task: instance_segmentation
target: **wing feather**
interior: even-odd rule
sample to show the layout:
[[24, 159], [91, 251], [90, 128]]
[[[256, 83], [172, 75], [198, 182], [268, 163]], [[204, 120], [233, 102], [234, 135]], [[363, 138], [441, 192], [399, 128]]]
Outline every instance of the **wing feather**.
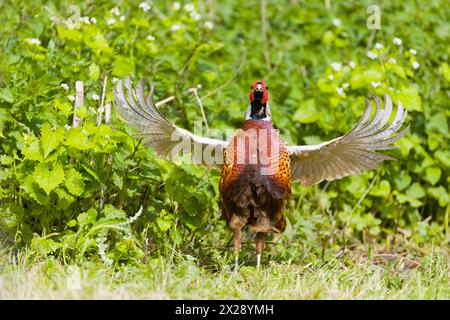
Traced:
[[324, 180], [332, 180], [340, 178], [366, 170], [378, 168], [384, 160], [396, 160], [392, 157], [376, 151], [398, 148], [392, 145], [407, 133], [409, 125], [398, 133], [406, 118], [407, 113], [400, 101], [394, 117], [391, 122], [393, 107], [392, 100], [388, 94], [384, 96], [384, 109], [381, 108], [381, 103], [378, 97], [374, 97], [375, 113], [371, 118], [373, 107], [370, 100], [366, 99], [366, 107], [364, 113], [356, 125], [346, 134], [338, 138], [314, 146], [287, 146], [291, 159], [291, 181], [300, 180], [303, 186], [307, 186], [318, 183]]
[[[151, 85], [150, 93], [145, 98], [145, 80], [141, 79], [135, 91], [133, 90], [130, 79], [126, 78], [124, 81], [120, 80], [114, 90], [114, 94], [116, 102], [116, 109], [125, 121], [140, 131], [136, 137], [143, 139], [144, 145], [153, 148], [158, 155], [167, 159], [172, 159], [176, 157], [179, 151], [187, 145], [191, 148], [187, 151], [198, 150], [202, 150], [201, 164], [216, 166], [220, 166], [222, 163], [216, 163], [216, 158], [212, 159], [203, 159], [203, 150], [208, 147], [221, 155], [228, 144], [228, 142], [221, 140], [202, 137], [194, 134], [184, 129], [178, 127], [164, 117], [161, 112], [157, 109], [153, 101], [154, 84]], [[127, 91], [127, 97], [124, 93], [123, 83]], [[216, 157], [221, 159], [223, 157]]]

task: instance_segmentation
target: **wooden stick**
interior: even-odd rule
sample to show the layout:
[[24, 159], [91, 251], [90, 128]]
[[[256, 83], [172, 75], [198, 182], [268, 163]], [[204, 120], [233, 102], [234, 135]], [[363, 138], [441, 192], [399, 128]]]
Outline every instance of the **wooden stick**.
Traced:
[[110, 125], [111, 108], [111, 104], [109, 101], [105, 106], [105, 123], [106, 125]]
[[81, 81], [76, 81], [75, 84], [75, 92], [76, 90], [75, 97], [74, 113], [73, 118], [73, 127], [76, 128], [80, 126], [82, 122], [82, 118], [77, 115], [76, 113], [79, 108], [83, 107], [84, 97], [84, 83]]

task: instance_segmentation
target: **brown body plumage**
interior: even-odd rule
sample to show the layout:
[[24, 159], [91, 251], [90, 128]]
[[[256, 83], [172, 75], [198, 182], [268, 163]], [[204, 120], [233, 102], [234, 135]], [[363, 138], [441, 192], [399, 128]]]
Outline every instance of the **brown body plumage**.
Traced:
[[[290, 159], [286, 146], [279, 138], [279, 134], [275, 130], [271, 121], [249, 119], [224, 151], [224, 163], [221, 174], [220, 191], [222, 202], [222, 215], [229, 227], [234, 232], [234, 246], [237, 251], [240, 247], [241, 230], [248, 225], [250, 231], [256, 233], [257, 249], [258, 254], [262, 251], [267, 233], [272, 232], [279, 233], [285, 231], [286, 221], [283, 212], [285, 201], [289, 199], [291, 193], [290, 178]], [[261, 148], [259, 144], [263, 141], [268, 141], [267, 156], [268, 163], [259, 157]], [[270, 149], [272, 137], [280, 143], [273, 143], [278, 148], [278, 154]], [[273, 172], [265, 172], [263, 168], [274, 167]], [[243, 140], [242, 147], [239, 148], [238, 138]], [[249, 147], [252, 142], [256, 144], [254, 148]], [[240, 164], [238, 160], [240, 155], [243, 160]], [[251, 159], [256, 159], [252, 163]]]
[[[236, 252], [235, 270], [238, 266], [238, 254], [241, 244], [241, 233], [244, 226], [256, 234], [257, 266], [259, 267], [266, 236], [269, 232], [282, 233], [286, 226], [286, 220], [283, 214], [283, 207], [291, 194], [291, 181], [300, 181], [303, 186], [309, 186], [325, 180], [332, 180], [370, 169], [377, 169], [384, 160], [393, 160], [393, 158], [377, 151], [396, 148], [393, 144], [407, 132], [409, 126], [402, 131], [398, 132], [405, 120], [406, 112], [399, 101], [396, 115], [391, 119], [393, 105], [390, 97], [386, 94], [383, 109], [380, 100], [374, 96], [376, 110], [372, 116], [372, 103], [366, 98], [366, 110], [357, 125], [345, 135], [317, 145], [307, 146], [286, 146], [273, 126], [268, 101], [268, 89], [263, 81], [258, 80], [253, 83], [249, 96], [251, 103], [247, 110], [245, 124], [230, 141], [226, 141], [201, 137], [176, 126], [162, 115], [153, 102], [153, 85], [148, 96], [143, 93], [145, 84], [142, 79], [134, 93], [131, 87], [131, 81], [126, 78], [125, 83], [128, 93], [126, 98], [123, 88], [123, 84], [120, 80], [114, 92], [117, 109], [124, 119], [138, 129], [145, 145], [153, 148], [158, 155], [170, 160], [178, 156], [180, 151], [186, 148], [193, 151], [194, 163], [222, 168], [220, 191], [222, 202], [222, 215], [233, 232], [234, 248]], [[219, 155], [223, 155], [223, 164]]]

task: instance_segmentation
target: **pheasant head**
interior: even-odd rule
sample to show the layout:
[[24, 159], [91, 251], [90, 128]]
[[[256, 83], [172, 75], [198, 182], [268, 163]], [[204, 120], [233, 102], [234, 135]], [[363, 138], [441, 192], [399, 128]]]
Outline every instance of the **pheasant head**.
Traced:
[[261, 80], [255, 80], [253, 84], [250, 89], [251, 89], [249, 94], [250, 104], [246, 114], [246, 119], [248, 120], [250, 119], [259, 120], [267, 118], [270, 118], [270, 111], [268, 101], [269, 98], [268, 89], [265, 82]]

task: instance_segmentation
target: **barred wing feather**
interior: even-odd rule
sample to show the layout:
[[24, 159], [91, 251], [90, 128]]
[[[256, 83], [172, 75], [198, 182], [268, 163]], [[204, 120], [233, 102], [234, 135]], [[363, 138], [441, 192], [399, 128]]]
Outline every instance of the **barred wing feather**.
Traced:
[[392, 101], [389, 95], [385, 95], [384, 108], [382, 110], [379, 98], [374, 97], [376, 112], [371, 118], [372, 106], [370, 100], [366, 99], [366, 109], [360, 120], [353, 129], [343, 136], [318, 145], [306, 146], [289, 146], [288, 151], [291, 158], [291, 181], [299, 180], [303, 186], [309, 186], [325, 180], [332, 180], [358, 173], [365, 170], [378, 168], [383, 160], [394, 160], [396, 159], [376, 151], [397, 148], [393, 144], [406, 134], [409, 125], [399, 133], [395, 135], [404, 123], [407, 114], [400, 101], [393, 121], [389, 122], [392, 112]]
[[202, 159], [203, 152], [207, 147], [212, 155], [215, 152], [220, 153], [218, 158], [222, 159], [223, 151], [229, 143], [221, 140], [202, 137], [194, 134], [184, 129], [178, 127], [164, 117], [154, 104], [153, 99], [154, 85], [152, 84], [150, 92], [146, 98], [144, 93], [145, 83], [144, 79], [141, 79], [135, 91], [132, 90], [130, 78], [124, 80], [127, 95], [125, 95], [122, 79], [120, 80], [114, 90], [114, 94], [116, 102], [116, 109], [125, 121], [140, 131], [137, 137], [142, 138], [145, 145], [154, 149], [156, 153], [163, 158], [170, 160], [175, 159], [188, 143], [189, 150], [200, 150], [200, 158], [194, 159], [194, 163], [199, 164], [215, 166], [220, 165], [215, 159]]

